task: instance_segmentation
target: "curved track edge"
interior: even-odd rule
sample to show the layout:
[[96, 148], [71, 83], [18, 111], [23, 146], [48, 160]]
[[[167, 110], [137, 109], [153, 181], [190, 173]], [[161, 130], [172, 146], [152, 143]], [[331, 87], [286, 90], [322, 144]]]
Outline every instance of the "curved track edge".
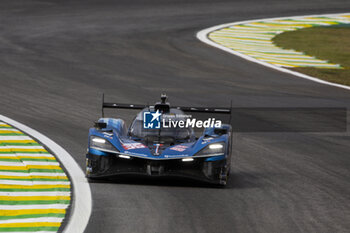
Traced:
[[44, 135], [33, 129], [25, 125], [7, 117], [0, 114], [0, 120], [8, 123], [19, 129], [29, 135], [39, 140], [43, 144], [50, 149], [64, 166], [70, 177], [71, 181], [73, 185], [73, 197], [70, 216], [67, 223], [64, 228], [62, 233], [83, 233], [88, 223], [91, 214], [92, 206], [92, 200], [90, 187], [85, 177], [85, 175], [79, 166], [73, 158], [67, 151], [50, 139]]
[[343, 85], [322, 80], [316, 77], [314, 77], [294, 71], [285, 68], [279, 67], [257, 59], [233, 50], [216, 43], [208, 38], [208, 34], [214, 31], [227, 27], [240, 24], [250, 23], [258, 21], [269, 20], [279, 20], [286, 19], [291, 17], [296, 18], [310, 17], [331, 16], [346, 14], [347, 12], [343, 13], [331, 14], [304, 15], [298, 16], [278, 17], [258, 19], [242, 21], [235, 22], [223, 24], [211, 27], [197, 32], [196, 37], [201, 41], [207, 44], [220, 49], [224, 51], [240, 57], [247, 60], [273, 69], [299, 77], [312, 81], [319, 83], [336, 87], [348, 90], [350, 90], [350, 86]]

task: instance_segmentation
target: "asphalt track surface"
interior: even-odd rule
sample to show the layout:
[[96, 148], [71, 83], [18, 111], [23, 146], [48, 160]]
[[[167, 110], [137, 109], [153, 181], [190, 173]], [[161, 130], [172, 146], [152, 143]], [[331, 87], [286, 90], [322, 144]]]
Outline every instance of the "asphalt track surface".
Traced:
[[[196, 39], [196, 31], [218, 24], [243, 20], [272, 17], [327, 13], [350, 12], [349, 0], [303, 0], [283, 1], [277, 0], [213, 1], [209, 0], [179, 1], [162, 0], [106, 1], [102, 0], [66, 1], [1, 0], [0, 5], [0, 112], [41, 132], [65, 148], [83, 168], [88, 129], [100, 115], [101, 92], [105, 92], [109, 100], [130, 103], [153, 103], [162, 91], [166, 91], [172, 102], [181, 105], [228, 105], [231, 98], [235, 107], [350, 107], [350, 92], [288, 75], [244, 60], [209, 46]], [[234, 148], [231, 179], [226, 189], [219, 189], [184, 181], [160, 181], [130, 180], [107, 183], [95, 183], [91, 185], [93, 198], [93, 212], [86, 233], [111, 232], [285, 232], [347, 232], [350, 227], [350, 133], [236, 133], [233, 140]], [[131, 117], [131, 114], [116, 113], [115, 116]]]

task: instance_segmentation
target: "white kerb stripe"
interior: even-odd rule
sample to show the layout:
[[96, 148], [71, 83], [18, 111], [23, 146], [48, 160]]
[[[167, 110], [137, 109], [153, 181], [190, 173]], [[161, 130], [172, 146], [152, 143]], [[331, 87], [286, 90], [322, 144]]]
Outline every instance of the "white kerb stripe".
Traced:
[[42, 217], [38, 218], [30, 218], [20, 219], [16, 219], [0, 220], [0, 224], [13, 223], [29, 223], [46, 222], [54, 222], [58, 223], [62, 222], [63, 218], [57, 217]]
[[33, 140], [31, 137], [27, 136], [0, 136], [0, 140]]
[[65, 209], [70, 205], [66, 204], [48, 204], [46, 205], [0, 205], [0, 208], [3, 210], [16, 210], [33, 209]]
[[23, 172], [0, 172], [0, 175], [7, 176], [14, 176], [23, 177], [38, 176], [42, 176], [63, 177], [68, 177], [63, 173], [54, 173], [36, 172], [27, 172], [29, 173]]
[[20, 197], [27, 196], [70, 196], [71, 192], [54, 192], [56, 191], [48, 192], [31, 192], [25, 191], [23, 192], [0, 192], [0, 197], [3, 196], [13, 197], [14, 196], [22, 196]]
[[29, 157], [27, 156], [34, 157], [54, 157], [53, 155], [46, 153], [5, 153], [7, 154], [3, 153], [5, 154], [0, 154], [0, 156], [6, 157], [7, 156], [15, 156], [22, 157], [22, 156]]
[[21, 132], [19, 130], [12, 128], [0, 128], [0, 134], [2, 130], [3, 131], [8, 131]]
[[28, 161], [12, 162], [4, 161], [0, 161], [0, 166], [19, 166], [34, 165], [51, 166], [59, 166], [59, 163], [55, 161], [51, 162], [47, 161], [43, 162], [35, 161]]
[[40, 157], [53, 158], [55, 157], [49, 154], [34, 154], [30, 153], [22, 154], [14, 153], [8, 154], [10, 153], [6, 154], [2, 154], [1, 152], [0, 157]]
[[6, 146], [0, 146], [0, 149], [45, 149], [44, 147], [40, 146], [30, 146], [32, 145], [24, 146], [19, 146], [10, 145]]
[[29, 185], [27, 186], [36, 185], [70, 185], [70, 182], [62, 181], [54, 181], [56, 180], [48, 181], [41, 181], [21, 180], [0, 180], [0, 184], [9, 185]]
[[50, 166], [59, 166], [59, 163], [55, 161], [51, 161], [47, 160], [48, 161], [22, 161], [22, 163], [24, 163], [26, 165], [35, 165]]
[[53, 233], [57, 231], [52, 232], [54, 231], [38, 231], [32, 232], [32, 231], [18, 232], [14, 232], [10, 231], [12, 232], [7, 232], [4, 231], [0, 233]]

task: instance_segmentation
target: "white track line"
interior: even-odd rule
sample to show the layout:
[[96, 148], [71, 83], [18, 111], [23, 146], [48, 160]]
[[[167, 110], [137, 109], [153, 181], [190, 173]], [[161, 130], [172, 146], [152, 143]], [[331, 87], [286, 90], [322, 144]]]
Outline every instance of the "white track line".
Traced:
[[348, 14], [346, 13], [340, 13], [338, 14], [330, 14], [314, 15], [292, 16], [286, 17], [268, 18], [251, 20], [235, 22], [231, 23], [223, 24], [215, 26], [202, 30], [197, 33], [197, 38], [203, 42], [212, 46], [218, 48], [227, 52], [243, 58], [252, 62], [254, 62], [276, 70], [303, 78], [309, 80], [319, 83], [336, 87], [345, 89], [350, 90], [349, 86], [333, 83], [322, 80], [318, 78], [307, 75], [294, 71], [274, 65], [268, 63], [254, 58], [218, 44], [208, 38], [208, 34], [214, 31], [224, 28], [240, 24], [252, 23], [258, 21], [275, 20], [279, 20], [287, 19], [293, 17], [293, 18], [314, 17], [328, 17], [330, 16], [335, 17], [339, 15]]
[[[88, 223], [91, 213], [92, 204], [91, 193], [89, 185], [82, 170], [69, 153], [60, 146], [50, 139], [37, 131], [7, 117], [0, 115], [0, 121], [3, 121], [19, 129], [25, 133], [37, 139], [53, 152], [62, 163], [66, 169], [70, 176], [71, 181], [73, 185], [73, 192], [74, 196], [72, 201], [71, 212], [69, 219], [67, 224], [63, 230], [63, 233], [83, 233]], [[50, 208], [64, 208], [68, 205], [58, 205], [52, 206], [46, 205]], [[21, 207], [8, 206], [8, 209]], [[27, 140], [28, 137], [24, 138], [20, 137], [23, 140]], [[21, 206], [23, 209], [29, 206]], [[41, 204], [38, 208], [43, 208]], [[3, 209], [4, 205], [1, 206]], [[19, 138], [17, 135], [16, 138]], [[31, 208], [34, 206], [30, 206]], [[19, 139], [12, 139], [17, 140]]]

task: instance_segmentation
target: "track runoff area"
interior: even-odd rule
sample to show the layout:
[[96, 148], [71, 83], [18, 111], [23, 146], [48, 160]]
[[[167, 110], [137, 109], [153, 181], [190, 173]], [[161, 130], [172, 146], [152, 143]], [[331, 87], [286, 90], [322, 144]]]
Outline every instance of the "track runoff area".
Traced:
[[251, 61], [288, 73], [321, 83], [348, 89], [350, 89], [350, 87], [325, 81], [287, 69], [285, 68], [300, 67], [311, 67], [333, 69], [343, 69], [341, 65], [331, 63], [325, 60], [321, 60], [301, 52], [290, 49], [284, 49], [276, 46], [272, 40], [278, 34], [288, 31], [292, 31], [304, 28], [319, 26], [329, 26], [345, 24], [350, 25], [350, 13], [342, 13], [340, 14], [332, 14], [275, 18], [244, 21], [225, 24], [212, 27], [201, 31], [197, 33], [197, 38], [206, 43]]
[[58, 232], [66, 215], [67, 209], [71, 203], [71, 184], [67, 176], [54, 156], [42, 145], [31, 137], [25, 134], [19, 130], [4, 122], [0, 121], [0, 232]]

